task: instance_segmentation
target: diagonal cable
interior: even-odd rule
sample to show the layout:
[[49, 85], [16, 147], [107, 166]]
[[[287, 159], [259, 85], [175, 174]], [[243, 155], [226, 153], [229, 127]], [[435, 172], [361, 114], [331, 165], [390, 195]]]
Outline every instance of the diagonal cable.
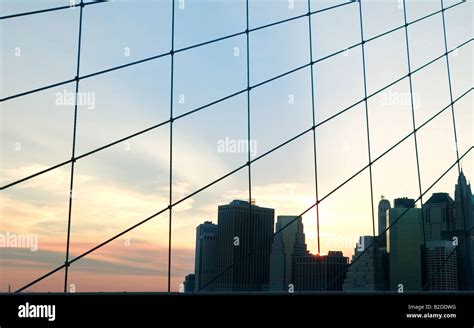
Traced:
[[61, 6], [55, 7], [36, 10], [31, 11], [12, 14], [1, 16], [0, 17], [0, 21], [3, 20], [20, 17], [39, 14], [46, 13], [63, 10], [73, 8], [80, 7], [107, 2], [110, 0], [94, 0], [96, 1], [92, 1], [83, 3], [82, 1], [78, 3], [71, 4], [66, 6]]

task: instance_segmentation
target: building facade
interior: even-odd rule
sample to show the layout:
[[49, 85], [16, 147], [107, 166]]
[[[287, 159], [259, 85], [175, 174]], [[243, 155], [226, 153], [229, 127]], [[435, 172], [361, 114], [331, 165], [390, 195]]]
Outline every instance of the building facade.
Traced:
[[277, 216], [276, 232], [282, 231], [274, 236], [270, 260], [270, 291], [285, 291], [291, 288], [290, 284], [294, 284], [294, 265], [295, 257], [307, 255], [307, 246], [305, 242], [304, 228], [301, 217], [291, 216]]
[[423, 206], [424, 234], [426, 241], [441, 240], [445, 237], [443, 232], [455, 230], [454, 201], [449, 195], [448, 193], [434, 193], [425, 203]]
[[183, 292], [187, 293], [191, 293], [195, 291], [195, 274], [189, 274], [185, 276], [185, 279], [183, 283]]
[[230, 204], [218, 206], [218, 228], [216, 237], [217, 255], [217, 266], [218, 278], [215, 283], [216, 290], [223, 291], [263, 291], [268, 290], [269, 284], [270, 256], [273, 238], [274, 218], [274, 209], [257, 206], [246, 201], [234, 200]]
[[426, 241], [426, 254], [425, 258], [426, 264], [426, 273], [427, 281], [425, 290], [432, 291], [454, 291], [458, 290], [457, 277], [457, 259], [455, 247], [451, 241], [442, 240]]
[[347, 273], [343, 286], [343, 291], [379, 291], [385, 289], [384, 275], [383, 256], [385, 253], [385, 249], [379, 249], [373, 246], [374, 240], [373, 236], [361, 236], [354, 250], [354, 254], [352, 258], [352, 263], [349, 267]]
[[461, 171], [458, 177], [457, 183], [455, 187], [455, 231], [453, 231], [452, 235], [458, 238], [458, 242], [459, 242], [457, 251], [458, 257], [458, 286], [460, 290], [467, 291], [474, 291], [474, 225], [472, 205], [472, 194], [471, 187], [462, 171]]
[[387, 211], [392, 207], [388, 199], [382, 198], [379, 203], [378, 206], [378, 244], [379, 248], [386, 248], [386, 235], [385, 231], [387, 227], [387, 223], [386, 219], [387, 215]]
[[343, 291], [343, 284], [346, 277], [348, 262], [348, 258], [343, 256], [342, 251], [329, 251], [327, 255], [319, 255], [307, 254], [306, 256], [296, 257], [295, 260], [295, 291], [301, 291], [305, 292], [310, 291]]
[[[403, 290], [404, 291], [422, 291], [422, 246], [423, 242], [422, 229], [422, 219], [421, 209], [412, 207], [413, 202], [404, 201], [398, 203], [399, 207], [393, 208], [389, 210], [388, 221], [390, 228], [388, 231], [387, 240], [389, 259], [390, 290], [395, 291]], [[400, 203], [411, 207], [405, 208], [401, 207]]]
[[214, 279], [216, 274], [216, 265], [217, 255], [216, 238], [218, 226], [210, 221], [205, 221], [204, 223], [199, 225], [196, 229], [195, 263], [195, 287], [196, 291], [209, 291], [213, 290], [213, 283], [212, 279]]

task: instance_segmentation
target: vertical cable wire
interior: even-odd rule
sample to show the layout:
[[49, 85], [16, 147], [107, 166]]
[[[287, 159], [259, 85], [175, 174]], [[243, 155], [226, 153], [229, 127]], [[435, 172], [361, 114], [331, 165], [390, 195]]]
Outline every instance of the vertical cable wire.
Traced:
[[250, 82], [250, 52], [249, 45], [250, 41], [249, 24], [249, 0], [246, 0], [246, 59], [247, 81], [247, 119], [248, 117], [247, 124], [247, 139], [248, 145], [247, 143], [248, 150], [247, 154], [248, 166], [248, 174], [249, 202], [250, 204], [252, 199], [251, 180], [251, 170], [250, 145], [251, 139], [250, 141], [251, 135], [251, 110], [250, 106], [251, 102], [250, 89], [251, 91]]
[[411, 111], [412, 115], [413, 136], [415, 151], [416, 162], [419, 193], [419, 197], [422, 210], [421, 212], [422, 218], [422, 225], [423, 245], [426, 244], [424, 212], [423, 209], [423, 202], [421, 176], [419, 157], [418, 144], [417, 137], [417, 133], [414, 104], [413, 85], [412, 79], [411, 60], [409, 43], [408, 26], [406, 6], [406, 0], [403, 0], [404, 26], [405, 33], [406, 49], [407, 66], [408, 70], [408, 76], [410, 96]]
[[[246, 0], [246, 59], [247, 81], [247, 146], [248, 150], [247, 154], [248, 176], [248, 187], [249, 209], [249, 223], [252, 219], [252, 190], [251, 167], [251, 156], [250, 152], [251, 140], [251, 97], [250, 90], [251, 92], [250, 81], [250, 42], [249, 19], [249, 0]], [[245, 269], [249, 269], [249, 261], [245, 261], [244, 267], [245, 273], [249, 272]], [[253, 277], [256, 277], [255, 272], [254, 273]]]
[[[361, 43], [362, 65], [363, 76], [364, 96], [365, 112], [368, 153], [369, 167], [368, 165], [369, 173], [370, 189], [371, 205], [372, 225], [373, 235], [373, 239], [372, 243], [377, 243], [377, 239], [375, 229], [375, 219], [374, 208], [373, 187], [372, 168], [371, 149], [370, 139], [369, 116], [368, 109], [367, 86], [366, 64], [365, 59], [365, 43], [363, 29], [362, 0], [359, 0], [359, 7], [360, 29]], [[374, 283], [376, 279], [377, 265], [377, 247], [373, 247], [373, 257], [374, 279]]]
[[67, 291], [68, 276], [69, 260], [70, 244], [71, 222], [72, 216], [73, 194], [74, 178], [75, 156], [76, 137], [77, 119], [78, 99], [79, 85], [80, 59], [81, 49], [82, 29], [83, 11], [84, 5], [83, 0], [80, 2], [79, 25], [78, 39], [77, 54], [76, 72], [75, 81], [76, 81], [75, 88], [75, 98], [74, 113], [73, 130], [72, 143], [71, 166], [69, 195], [68, 217], [67, 236], [66, 248], [65, 263], [64, 291], [65, 294]]
[[173, 173], [173, 115], [174, 89], [174, 39], [175, 17], [175, 0], [171, 0], [172, 4], [171, 34], [171, 49], [170, 53], [171, 57], [170, 82], [170, 118], [169, 151], [169, 204], [168, 208], [169, 214], [168, 245], [168, 272], [167, 291], [170, 292], [171, 290], [171, 272], [172, 250], [172, 199], [173, 201], [172, 192], [172, 185], [173, 181], [172, 177]]
[[455, 147], [457, 161], [458, 173], [459, 175], [461, 172], [461, 165], [459, 159], [458, 143], [457, 134], [455, 115], [455, 111], [454, 106], [452, 90], [452, 82], [450, 70], [449, 55], [448, 51], [446, 31], [445, 14], [444, 1], [440, 0], [441, 2], [441, 13], [443, 29], [443, 35], [445, 51], [446, 64], [447, 68], [447, 73], [449, 89], [450, 100], [452, 116], [453, 128]]
[[318, 180], [317, 157], [316, 129], [315, 108], [314, 81], [313, 62], [313, 52], [312, 48], [313, 44], [312, 39], [312, 31], [311, 8], [311, 0], [308, 0], [308, 12], [309, 38], [309, 51], [311, 66], [310, 64], [311, 82], [311, 101], [312, 111], [313, 143], [314, 167], [315, 188], [316, 206], [315, 210], [316, 210], [317, 237], [318, 256], [321, 253], [320, 248], [320, 238], [319, 215], [319, 203]]

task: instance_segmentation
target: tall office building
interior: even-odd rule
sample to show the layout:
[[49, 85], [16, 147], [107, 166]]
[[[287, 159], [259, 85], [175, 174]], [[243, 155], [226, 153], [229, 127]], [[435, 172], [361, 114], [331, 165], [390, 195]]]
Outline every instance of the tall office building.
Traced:
[[390, 289], [396, 291], [401, 288], [405, 291], [422, 291], [422, 230], [421, 209], [414, 207], [414, 201], [404, 198], [399, 201], [395, 200], [395, 208], [389, 209], [388, 224], [392, 227], [388, 230], [387, 241], [389, 257], [390, 277]]
[[386, 248], [386, 236], [385, 231], [387, 227], [386, 222], [387, 211], [391, 208], [391, 206], [390, 201], [382, 197], [378, 205], [378, 235], [380, 236], [378, 239], [378, 244], [379, 248]]
[[307, 254], [306, 256], [296, 257], [295, 260], [295, 291], [342, 291], [343, 284], [345, 279], [348, 265], [348, 258], [343, 256], [342, 251], [329, 251], [327, 255], [319, 255]]
[[472, 214], [474, 217], [474, 193], [471, 198], [471, 206], [472, 204], [471, 208]]
[[474, 218], [474, 193], [471, 198], [471, 211]]
[[453, 235], [458, 237], [459, 243], [457, 252], [458, 256], [458, 284], [459, 290], [474, 290], [474, 228], [474, 219], [472, 203], [472, 194], [471, 187], [462, 171], [461, 170], [455, 189], [455, 229]]
[[217, 271], [220, 277], [216, 280], [215, 289], [223, 291], [261, 291], [268, 290], [270, 262], [270, 256], [273, 236], [274, 218], [274, 209], [257, 206], [246, 201], [234, 200], [230, 204], [219, 206], [218, 211], [218, 228], [216, 236], [217, 256]]
[[374, 241], [373, 236], [361, 236], [358, 243], [355, 248], [351, 266], [349, 266], [343, 286], [343, 291], [376, 291], [385, 289], [383, 267], [383, 255], [385, 254], [385, 250], [379, 249], [376, 247], [371, 246]]
[[426, 241], [426, 253], [425, 257], [426, 261], [426, 269], [427, 275], [426, 290], [431, 291], [454, 291], [458, 290], [457, 279], [457, 259], [455, 247], [451, 241], [441, 240]]
[[274, 236], [270, 260], [270, 291], [287, 291], [291, 284], [294, 284], [294, 261], [296, 256], [304, 256], [307, 252], [307, 247], [305, 241], [304, 229], [301, 217], [291, 216], [277, 216], [276, 231], [277, 232], [281, 230], [281, 232]]
[[440, 240], [445, 239], [444, 232], [449, 231], [455, 230], [454, 204], [454, 200], [450, 197], [448, 193], [434, 193], [425, 203], [423, 206], [423, 213], [425, 237], [425, 241]]
[[456, 254], [448, 255], [455, 250], [452, 238], [459, 234], [455, 216], [455, 203], [448, 193], [435, 193], [423, 204], [423, 212], [425, 243], [424, 252], [425, 280], [424, 285], [426, 285], [425, 290], [435, 291], [440, 290], [457, 290], [458, 286], [457, 279], [457, 258]]
[[195, 287], [196, 291], [208, 291], [213, 290], [213, 285], [212, 281], [217, 273], [216, 270], [216, 260], [217, 254], [216, 241], [216, 237], [218, 226], [209, 221], [205, 221], [204, 223], [199, 225], [196, 229], [195, 263]]
[[[391, 206], [390, 202], [382, 196], [381, 200], [378, 207], [378, 233], [377, 244], [378, 248], [375, 255], [372, 255], [372, 257], [377, 257], [377, 262], [375, 262], [376, 270], [377, 290], [390, 290], [389, 271], [389, 259], [387, 251], [387, 238], [388, 230], [386, 233], [387, 225], [387, 216]], [[381, 282], [377, 281], [381, 278]], [[397, 205], [400, 206], [399, 202]]]
[[473, 224], [472, 201], [472, 197], [473, 197], [470, 184], [468, 183], [463, 171], [461, 171], [455, 188], [455, 203], [456, 225], [457, 223], [456, 229], [461, 229], [468, 230]]

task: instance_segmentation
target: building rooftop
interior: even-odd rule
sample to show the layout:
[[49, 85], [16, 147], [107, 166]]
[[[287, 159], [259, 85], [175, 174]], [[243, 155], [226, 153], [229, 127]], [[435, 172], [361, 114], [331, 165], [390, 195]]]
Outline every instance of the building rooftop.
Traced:
[[203, 225], [204, 224], [213, 224], [212, 221], [204, 221]]
[[[230, 206], [238, 206], [243, 207], [243, 206], [247, 207], [249, 206], [249, 202], [246, 200], [234, 200], [229, 203], [230, 204], [222, 205], [217, 206], [220, 208]], [[252, 206], [252, 208], [263, 210], [270, 210], [274, 211], [274, 209], [273, 208], [269, 208], [256, 205], [255, 203], [255, 199], [252, 199], [252, 202], [250, 203]]]
[[454, 203], [454, 201], [450, 196], [448, 193], [433, 193], [433, 194], [425, 203], [425, 204], [429, 204], [448, 203]]

